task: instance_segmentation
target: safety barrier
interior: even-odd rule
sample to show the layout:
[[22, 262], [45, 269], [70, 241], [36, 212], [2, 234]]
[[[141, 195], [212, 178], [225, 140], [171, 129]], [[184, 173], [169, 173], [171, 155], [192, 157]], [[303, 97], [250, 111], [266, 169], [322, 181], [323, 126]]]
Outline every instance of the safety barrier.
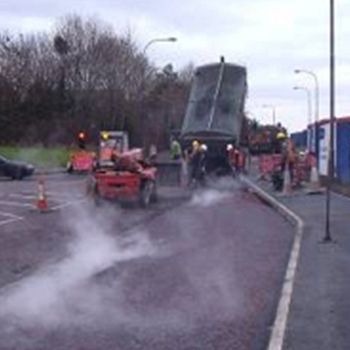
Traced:
[[[295, 158], [293, 174], [293, 185], [301, 184], [299, 183], [304, 182], [308, 182], [310, 178], [311, 170], [313, 167], [317, 166], [317, 160], [315, 156], [311, 154], [307, 154], [305, 155], [300, 155]], [[271, 155], [261, 155], [259, 158], [259, 162], [258, 164], [260, 173], [264, 179], [269, 179], [273, 172], [280, 169], [282, 164], [282, 156], [279, 154], [273, 154]]]
[[280, 166], [282, 161], [281, 156], [280, 154], [274, 154], [272, 155], [263, 155], [259, 157], [259, 170], [262, 175], [266, 178], [268, 178], [273, 172], [276, 168]]

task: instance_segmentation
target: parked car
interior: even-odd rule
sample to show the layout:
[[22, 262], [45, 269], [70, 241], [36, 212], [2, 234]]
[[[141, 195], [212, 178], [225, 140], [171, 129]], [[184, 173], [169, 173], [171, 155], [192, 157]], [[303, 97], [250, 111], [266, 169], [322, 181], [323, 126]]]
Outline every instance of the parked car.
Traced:
[[25, 177], [27, 176], [31, 176], [34, 172], [35, 169], [33, 165], [23, 162], [18, 161], [10, 160], [0, 155], [0, 176], [12, 177], [10, 178], [15, 179], [16, 179], [20, 180]]

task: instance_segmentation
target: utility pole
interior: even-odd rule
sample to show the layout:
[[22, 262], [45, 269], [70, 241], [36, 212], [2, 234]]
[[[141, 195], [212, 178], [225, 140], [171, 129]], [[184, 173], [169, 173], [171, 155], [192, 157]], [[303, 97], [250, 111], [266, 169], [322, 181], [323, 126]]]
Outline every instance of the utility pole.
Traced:
[[331, 199], [331, 186], [334, 179], [334, 137], [335, 115], [335, 29], [334, 0], [330, 0], [330, 142], [329, 146], [328, 167], [328, 175], [326, 193], [326, 216], [325, 235], [323, 241], [327, 243], [332, 241], [332, 238], [330, 228], [330, 221]]

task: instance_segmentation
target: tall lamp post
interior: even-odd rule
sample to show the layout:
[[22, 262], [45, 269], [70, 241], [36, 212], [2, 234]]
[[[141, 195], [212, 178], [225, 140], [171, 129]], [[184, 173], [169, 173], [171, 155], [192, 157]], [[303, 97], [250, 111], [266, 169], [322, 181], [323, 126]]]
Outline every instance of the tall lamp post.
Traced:
[[310, 125], [312, 123], [311, 110], [311, 93], [309, 89], [305, 87], [296, 86], [295, 85], [294, 90], [301, 90], [306, 92], [307, 99], [308, 117], [308, 124]]
[[[177, 41], [177, 38], [175, 37], [169, 37], [167, 38], [155, 38], [151, 40], [144, 46], [143, 51], [143, 55], [146, 56], [146, 53], [150, 46], [156, 43], [169, 42], [173, 43]], [[142, 131], [143, 129], [142, 136], [142, 143], [145, 148], [146, 145], [145, 130], [145, 118], [142, 118], [142, 123], [141, 121], [142, 127]], [[145, 115], [146, 119], [147, 117], [147, 112]]]
[[[305, 87], [296, 86], [295, 85], [294, 90], [298, 90], [305, 91], [306, 93], [307, 99], [308, 117], [308, 126], [312, 124], [312, 120], [311, 103], [311, 93], [309, 89]], [[309, 136], [307, 141], [307, 145], [310, 150], [311, 148], [311, 137]], [[309, 132], [308, 135], [310, 135]]]
[[331, 201], [330, 194], [331, 184], [334, 179], [334, 136], [335, 114], [335, 4], [334, 0], [330, 0], [330, 66], [330, 142], [329, 146], [328, 169], [328, 178], [326, 192], [326, 223], [324, 240], [323, 241], [327, 243], [332, 241], [330, 229], [330, 207]]
[[295, 69], [294, 73], [295, 72], [297, 74], [303, 73], [308, 75], [312, 77], [314, 81], [315, 85], [315, 110], [314, 108], [315, 116], [314, 121], [317, 123], [319, 120], [319, 81], [317, 75], [313, 72], [308, 70], [300, 69]]
[[272, 111], [272, 122], [275, 127], [276, 123], [276, 107], [273, 105], [269, 104], [265, 104], [261, 106], [264, 108], [270, 108]]
[[312, 152], [315, 152], [316, 156], [318, 153], [318, 141], [319, 135], [318, 131], [319, 113], [319, 81], [317, 76], [313, 71], [302, 69], [296, 69], [293, 71], [297, 74], [305, 74], [309, 76], [311, 76], [314, 81], [315, 88], [314, 97], [315, 95], [314, 112], [315, 116], [314, 117], [314, 122], [315, 124], [313, 137], [314, 141], [313, 145], [316, 147], [311, 147]]

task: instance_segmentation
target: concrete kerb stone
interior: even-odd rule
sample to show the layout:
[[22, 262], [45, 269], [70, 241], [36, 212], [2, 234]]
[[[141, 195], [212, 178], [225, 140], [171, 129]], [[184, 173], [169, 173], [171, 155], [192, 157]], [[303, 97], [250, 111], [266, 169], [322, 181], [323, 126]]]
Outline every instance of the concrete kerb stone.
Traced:
[[289, 222], [294, 226], [298, 226], [299, 225], [304, 226], [304, 221], [283, 204], [269, 194], [245, 176], [240, 176], [240, 180], [261, 198], [262, 200], [270, 205], [277, 211]]
[[268, 347], [267, 350], [282, 350], [283, 348], [285, 334], [293, 291], [295, 276], [298, 263], [302, 239], [305, 225], [303, 220], [283, 204], [278, 201], [247, 178], [242, 176], [240, 180], [261, 198], [261, 199], [269, 204], [289, 222], [295, 227], [295, 236], [285, 276], [277, 311], [272, 329]]

